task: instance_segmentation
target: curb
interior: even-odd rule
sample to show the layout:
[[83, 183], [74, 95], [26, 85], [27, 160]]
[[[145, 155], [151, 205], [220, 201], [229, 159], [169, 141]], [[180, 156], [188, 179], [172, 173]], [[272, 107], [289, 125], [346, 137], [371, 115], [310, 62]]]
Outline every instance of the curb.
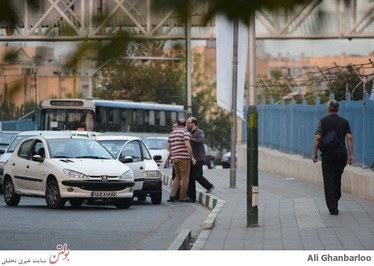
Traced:
[[[217, 216], [225, 204], [225, 201], [220, 199], [213, 195], [207, 193], [197, 189], [196, 194], [196, 198], [198, 202], [212, 210], [204, 221], [202, 225], [203, 229], [194, 243], [191, 249], [194, 250], [202, 250], [206, 241], [209, 236], [212, 229]], [[187, 229], [183, 229], [178, 235], [176, 239], [169, 248], [169, 250], [186, 250], [191, 240], [191, 230]], [[172, 183], [172, 178], [164, 173], [161, 180], [166, 186], [171, 187]]]
[[191, 241], [191, 230], [189, 229], [183, 229], [178, 235], [176, 239], [174, 241], [169, 248], [169, 250], [188, 250], [189, 248], [189, 244]]

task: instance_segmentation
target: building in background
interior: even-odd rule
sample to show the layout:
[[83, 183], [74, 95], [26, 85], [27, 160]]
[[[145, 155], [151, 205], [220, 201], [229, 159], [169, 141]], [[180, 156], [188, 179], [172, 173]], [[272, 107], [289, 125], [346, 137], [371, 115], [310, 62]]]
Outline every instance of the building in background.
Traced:
[[[18, 106], [26, 102], [38, 102], [46, 98], [89, 97], [89, 75], [92, 71], [93, 59], [88, 57], [80, 63], [75, 71], [63, 67], [68, 57], [56, 60], [54, 56], [54, 48], [46, 47], [29, 47], [25, 45], [3, 44], [0, 48], [0, 97], [1, 101], [8, 101]], [[274, 57], [264, 51], [264, 41], [257, 41], [256, 54], [257, 54], [256, 69], [257, 76], [267, 77], [270, 78], [273, 70], [282, 71], [284, 74], [295, 77], [304, 74], [314, 68], [330, 68], [336, 66], [346, 66], [350, 64], [356, 65], [361, 64], [369, 64], [371, 55], [366, 56], [342, 54], [338, 56], [312, 57], [307, 57], [302, 54], [298, 57], [280, 54]], [[194, 47], [193, 52], [203, 54], [203, 62], [207, 62], [210, 67], [207, 71], [213, 83], [216, 78], [216, 45], [215, 41], [207, 41], [203, 45]], [[5, 63], [4, 58], [5, 54], [17, 51], [17, 57], [13, 58], [9, 63]], [[373, 72], [374, 66], [361, 70], [369, 74]], [[302, 94], [308, 93], [305, 90], [300, 92]]]
[[[0, 97], [1, 101], [7, 101], [19, 106], [26, 102], [32, 102], [39, 103], [39, 101], [47, 98], [74, 97], [81, 95], [85, 96], [88, 95], [88, 73], [83, 71], [87, 68], [78, 67], [76, 73], [71, 70], [64, 68], [60, 62], [56, 62], [54, 58], [54, 49], [46, 47], [36, 47], [18, 46], [4, 45], [0, 47]], [[5, 62], [4, 57], [10, 54], [17, 55], [9, 61]]]

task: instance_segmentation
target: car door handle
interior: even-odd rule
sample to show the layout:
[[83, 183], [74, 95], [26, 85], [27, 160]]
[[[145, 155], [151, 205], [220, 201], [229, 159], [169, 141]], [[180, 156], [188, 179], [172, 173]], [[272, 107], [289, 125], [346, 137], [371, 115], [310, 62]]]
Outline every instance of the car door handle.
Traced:
[[27, 165], [26, 168], [29, 169], [29, 165]]
[[145, 169], [141, 166], [140, 169], [141, 170]]

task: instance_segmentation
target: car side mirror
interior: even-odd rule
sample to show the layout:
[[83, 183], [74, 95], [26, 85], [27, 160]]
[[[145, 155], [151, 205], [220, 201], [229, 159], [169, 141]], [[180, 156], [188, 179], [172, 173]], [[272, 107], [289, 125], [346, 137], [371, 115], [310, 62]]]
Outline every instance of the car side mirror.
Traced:
[[5, 149], [0, 149], [0, 154], [4, 154], [5, 153]]
[[120, 158], [120, 161], [123, 163], [129, 163], [133, 162], [133, 158], [130, 156], [127, 156]]
[[153, 160], [158, 161], [162, 159], [162, 156], [160, 155], [154, 155], [153, 158]]
[[39, 155], [33, 155], [32, 160], [38, 162], [42, 162], [40, 163], [44, 162], [44, 158], [43, 158]]

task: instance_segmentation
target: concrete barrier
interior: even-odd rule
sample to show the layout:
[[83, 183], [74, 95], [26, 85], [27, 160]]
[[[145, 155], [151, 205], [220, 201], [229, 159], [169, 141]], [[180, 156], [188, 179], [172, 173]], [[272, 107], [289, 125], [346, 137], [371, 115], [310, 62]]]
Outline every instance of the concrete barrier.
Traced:
[[[259, 171], [290, 177], [323, 186], [322, 172], [321, 167], [321, 163], [319, 160], [315, 165], [312, 161], [312, 159], [304, 158], [299, 155], [293, 155], [282, 153], [278, 151], [259, 147], [258, 156], [258, 167]], [[365, 169], [358, 167], [348, 165], [345, 169], [342, 179], [342, 191], [358, 197], [360, 197], [374, 202], [374, 172], [370, 169]], [[246, 167], [247, 161], [246, 162], [247, 153], [245, 145], [239, 145], [237, 150], [238, 156], [237, 167]]]

